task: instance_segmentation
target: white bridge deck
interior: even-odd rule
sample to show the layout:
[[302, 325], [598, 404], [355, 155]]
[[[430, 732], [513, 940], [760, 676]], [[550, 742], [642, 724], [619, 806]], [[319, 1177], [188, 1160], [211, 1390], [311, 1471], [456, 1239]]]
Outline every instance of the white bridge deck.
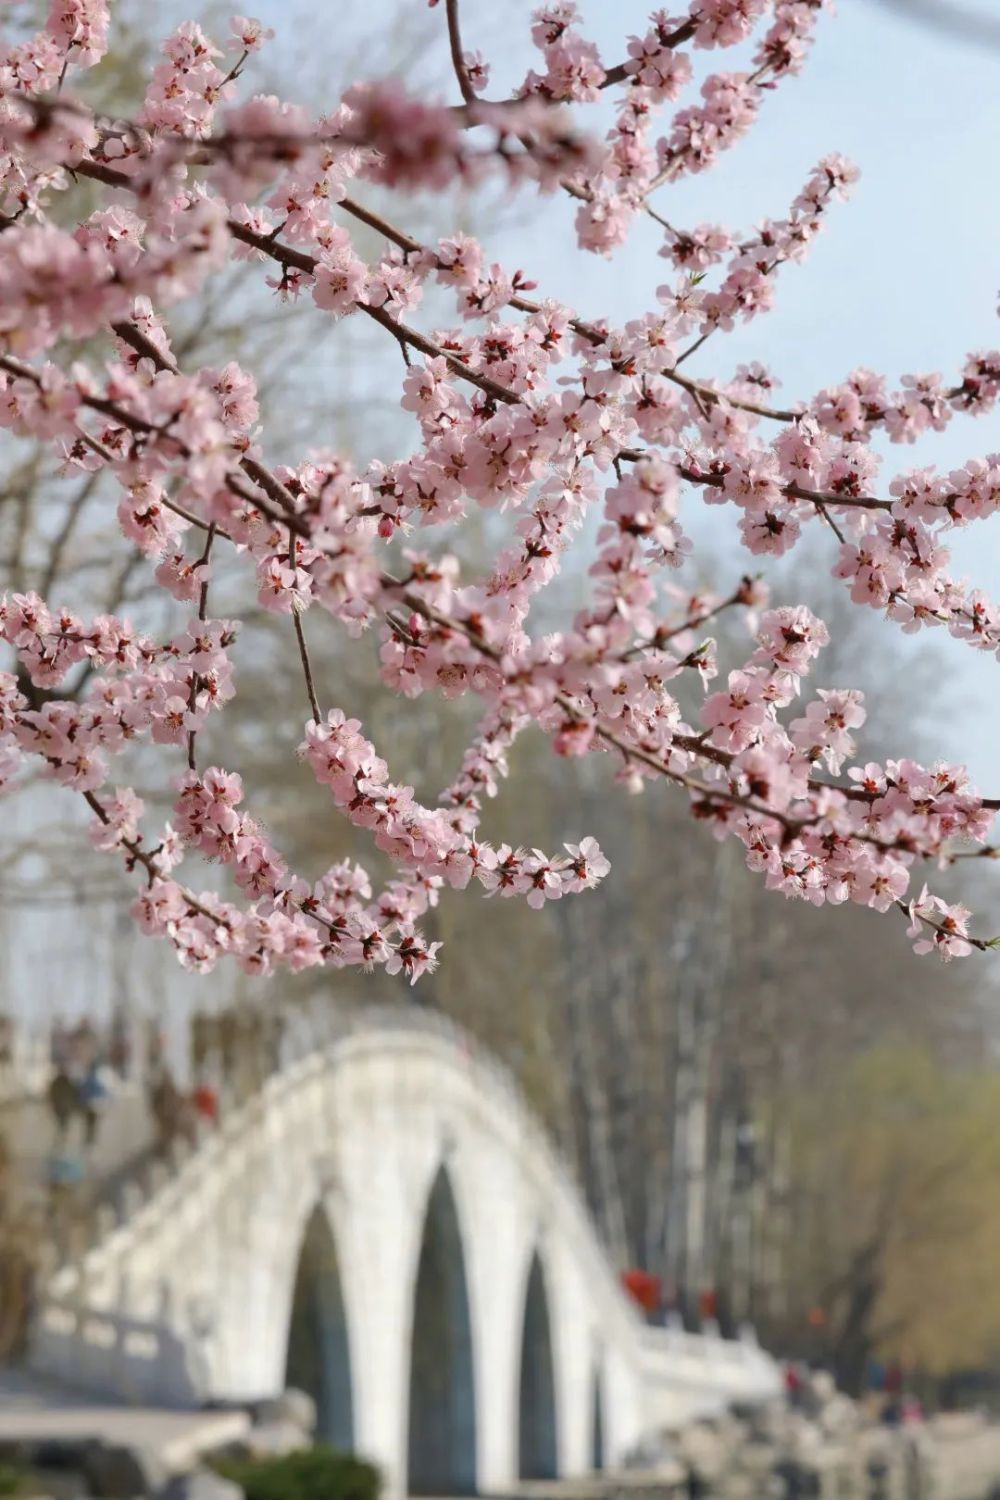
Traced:
[[168, 1468], [180, 1471], [190, 1467], [200, 1454], [244, 1436], [251, 1423], [246, 1411], [184, 1411], [114, 1406], [17, 1370], [0, 1369], [0, 1443], [16, 1440], [58, 1440], [96, 1438], [108, 1443], [151, 1449], [158, 1454]]

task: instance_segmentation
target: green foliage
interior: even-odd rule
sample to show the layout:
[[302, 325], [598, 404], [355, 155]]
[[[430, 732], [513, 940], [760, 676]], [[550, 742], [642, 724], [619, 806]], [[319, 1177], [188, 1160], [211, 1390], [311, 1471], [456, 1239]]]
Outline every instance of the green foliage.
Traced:
[[886, 1041], [819, 1079], [794, 1104], [792, 1186], [797, 1206], [793, 1267], [799, 1309], [819, 1303], [828, 1315], [823, 1354], [851, 1384], [872, 1354], [900, 1360], [936, 1378], [965, 1368], [990, 1366], [1000, 1355], [1000, 1293], [995, 1272], [996, 1246], [1000, 1241], [1000, 1077], [992, 1066], [950, 1066], [921, 1043], [903, 1038]]
[[32, 1483], [31, 1475], [25, 1470], [5, 1462], [0, 1462], [0, 1497], [30, 1495], [38, 1492], [38, 1486]]
[[247, 1500], [377, 1500], [381, 1484], [379, 1471], [366, 1461], [320, 1444], [279, 1457], [259, 1459], [219, 1459], [214, 1464], [216, 1471], [242, 1488]]

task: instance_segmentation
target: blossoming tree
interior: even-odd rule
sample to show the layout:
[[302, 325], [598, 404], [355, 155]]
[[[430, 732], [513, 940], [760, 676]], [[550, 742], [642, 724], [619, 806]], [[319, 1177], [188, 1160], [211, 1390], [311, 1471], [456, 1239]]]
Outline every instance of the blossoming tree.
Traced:
[[[488, 844], [479, 834], [483, 798], [495, 796], [514, 739], [535, 724], [565, 758], [604, 753], [626, 792], [665, 780], [718, 838], [735, 838], [771, 890], [816, 904], [852, 901], [907, 918], [916, 950], [951, 957], [994, 945], [969, 931], [970, 912], [928, 891], [920, 870], [984, 853], [998, 800], [980, 796], [959, 766], [857, 761], [854, 734], [865, 718], [858, 691], [803, 687], [828, 634], [806, 605], [770, 609], [763, 585], [748, 575], [693, 594], [670, 580], [691, 553], [680, 505], [734, 505], [747, 552], [780, 557], [811, 527], [828, 537], [833, 570], [855, 601], [908, 630], [939, 624], [978, 650], [1000, 647], [1000, 610], [950, 577], [944, 533], [987, 517], [1000, 505], [1000, 458], [975, 459], [951, 474], [906, 469], [880, 482], [875, 437], [903, 444], [960, 416], [990, 412], [1000, 392], [1000, 353], [972, 354], [953, 380], [905, 375], [897, 389], [869, 370], [782, 408], [768, 372], [755, 363], [724, 379], [697, 371], [728, 329], [768, 311], [780, 267], [799, 258], [857, 174], [841, 157], [822, 160], [785, 216], [742, 236], [718, 224], [679, 228], [664, 216], [659, 188], [711, 164], [754, 124], [767, 92], [801, 70], [824, 0], [693, 0], [684, 15], [657, 11], [615, 58], [601, 58], [568, 0], [539, 8], [530, 31], [536, 60], [511, 98], [490, 99], [488, 63], [463, 47], [459, 0], [440, 7], [454, 71], [454, 102], [414, 97], [398, 81], [360, 81], [326, 117], [249, 89], [253, 56], [271, 37], [257, 21], [234, 17], [225, 51], [190, 21], [174, 32], [129, 120], [104, 118], [87, 104], [86, 72], [108, 49], [107, 0], [52, 0], [43, 29], [0, 53], [0, 421], [14, 433], [54, 445], [67, 470], [106, 474], [118, 485], [121, 536], [190, 616], [181, 632], [156, 640], [115, 615], [86, 619], [33, 592], [0, 597], [0, 634], [15, 658], [0, 678], [0, 780], [14, 786], [39, 766], [91, 807], [93, 842], [136, 874], [136, 920], [202, 972], [228, 953], [250, 972], [376, 963], [415, 979], [437, 961], [418, 924], [444, 884], [546, 902], [591, 888], [609, 872], [599, 846], [586, 836], [557, 854]], [[312, 299], [315, 319], [370, 318], [401, 350], [401, 406], [414, 416], [421, 442], [409, 457], [356, 470], [341, 454], [314, 451], [288, 467], [269, 465], [250, 370], [182, 368], [172, 348], [168, 309], [210, 285], [232, 259], [253, 262], [277, 299]], [[396, 876], [377, 894], [363, 868], [339, 862], [312, 884], [291, 870], [245, 802], [238, 768], [201, 765], [198, 734], [237, 692], [229, 656], [240, 621], [213, 616], [212, 571], [223, 547], [236, 554], [249, 602], [288, 616], [303, 670], [301, 757], [341, 812], [390, 858]], [[612, 255], [640, 214], [657, 221], [672, 274], [644, 315], [619, 327], [487, 259], [477, 241], [460, 232], [425, 245], [407, 230], [407, 195], [492, 178], [566, 199], [582, 254]], [[482, 720], [451, 785], [429, 806], [397, 782], [358, 722], [317, 698], [307, 642], [311, 608], [331, 614], [350, 638], [378, 632], [381, 679], [405, 697], [476, 695]], [[559, 632], [531, 633], [531, 606], [570, 552], [587, 548], [588, 600]], [[464, 576], [447, 539], [476, 506], [508, 515], [508, 541], [481, 576]], [[117, 770], [138, 744], [159, 747], [163, 782], [175, 790], [172, 821], [159, 828]], [[706, 625], [724, 611], [745, 612], [755, 641], [746, 662], [720, 686]], [[710, 72], [691, 103], [692, 49], [720, 51], [756, 36], [752, 71]], [[230, 895], [193, 889], [183, 865], [196, 851], [229, 867]], [[454, 299], [452, 327], [421, 327], [421, 293], [434, 281]], [[107, 332], [115, 352], [105, 363], [73, 361], [73, 343]], [[614, 124], [604, 135], [588, 123], [586, 105], [613, 100]], [[352, 234], [364, 225], [385, 243], [380, 259], [364, 259]], [[365, 201], [367, 185], [391, 189], [398, 207], [384, 216]], [[95, 212], [73, 215], [81, 179], [105, 197]]]

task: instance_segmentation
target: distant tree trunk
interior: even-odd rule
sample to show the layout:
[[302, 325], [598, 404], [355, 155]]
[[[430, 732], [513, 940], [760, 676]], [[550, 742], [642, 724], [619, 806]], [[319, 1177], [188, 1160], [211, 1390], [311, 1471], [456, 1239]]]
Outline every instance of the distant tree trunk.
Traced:
[[868, 1274], [860, 1277], [849, 1289], [846, 1312], [833, 1347], [832, 1355], [833, 1373], [839, 1387], [849, 1395], [857, 1397], [863, 1392], [865, 1375], [873, 1350], [871, 1320], [880, 1289], [878, 1274]]
[[754, 1237], [757, 1179], [754, 1142], [751, 1123], [744, 1117], [737, 1123], [734, 1133], [733, 1192], [730, 1222], [730, 1299], [734, 1321], [738, 1325], [747, 1321], [751, 1315]]
[[731, 1248], [732, 1216], [736, 1183], [736, 1120], [731, 1109], [725, 1107], [724, 1101], [732, 1092], [732, 1084], [726, 1080], [721, 1091], [723, 1102], [717, 1127], [715, 1154], [710, 1175], [707, 1207], [706, 1266], [712, 1285], [721, 1290], [727, 1287], [731, 1262]]
[[759, 1229], [755, 1240], [754, 1267], [752, 1297], [755, 1315], [762, 1314], [768, 1321], [779, 1322], [787, 1316], [788, 1300], [786, 1253], [790, 1228], [790, 1204], [789, 1171], [790, 1143], [786, 1127], [777, 1126], [771, 1134], [765, 1170], [758, 1174], [759, 1195], [758, 1216]]
[[675, 1094], [675, 1114], [671, 1224], [675, 1246], [668, 1249], [672, 1273], [689, 1320], [697, 1322], [698, 1296], [705, 1284], [708, 1180], [709, 1097], [714, 1053], [721, 1019], [721, 1008], [732, 938], [732, 922], [728, 920], [732, 874], [726, 850], [716, 853], [708, 908], [713, 912], [714, 928], [710, 943], [702, 939], [692, 945], [687, 967], [678, 988]]
[[676, 1023], [674, 1050], [673, 1115], [671, 1138], [671, 1165], [665, 1228], [664, 1262], [667, 1279], [678, 1296], [683, 1298], [687, 1260], [687, 1211], [689, 1148], [688, 1142], [690, 1103], [694, 1088], [694, 999], [691, 975], [693, 952], [693, 920], [690, 916], [676, 936], [672, 958], [681, 966], [677, 986]]
[[[593, 1025], [593, 1000], [591, 976], [577, 968], [567, 982], [566, 990], [569, 1034], [581, 1085], [587, 1154], [593, 1175], [589, 1193], [612, 1260], [622, 1268], [628, 1264], [628, 1240], [624, 1209], [613, 1146], [607, 1082], [608, 1070], [601, 1068]], [[573, 910], [569, 919], [576, 925], [583, 919], [578, 910]]]
[[587, 1115], [590, 1126], [590, 1141], [599, 1192], [599, 1219], [603, 1229], [607, 1246], [615, 1263], [623, 1268], [629, 1262], [624, 1211], [612, 1145], [610, 1114], [606, 1090], [601, 1081], [594, 1052], [593, 1038], [589, 1024], [585, 1022], [581, 1029]]

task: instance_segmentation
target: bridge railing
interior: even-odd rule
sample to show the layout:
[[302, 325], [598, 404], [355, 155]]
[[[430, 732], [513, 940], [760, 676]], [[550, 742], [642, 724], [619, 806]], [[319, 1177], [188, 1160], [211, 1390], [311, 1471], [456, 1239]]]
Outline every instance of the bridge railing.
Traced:
[[753, 1329], [743, 1328], [738, 1339], [727, 1339], [712, 1333], [695, 1334], [680, 1328], [646, 1328], [643, 1338], [644, 1377], [655, 1409], [658, 1396], [661, 1402], [660, 1425], [670, 1428], [694, 1417], [724, 1411], [733, 1402], [755, 1403], [780, 1395], [781, 1387], [779, 1368], [773, 1359], [760, 1347]]
[[183, 1408], [197, 1404], [206, 1388], [194, 1341], [183, 1341], [169, 1328], [167, 1320], [143, 1320], [114, 1311], [92, 1307], [74, 1298], [49, 1296], [41, 1304], [34, 1324], [31, 1363], [68, 1385], [134, 1405], [165, 1403]]
[[17, 1036], [8, 1057], [0, 1058], [0, 1105], [43, 1096], [51, 1080], [52, 1072], [48, 1046], [43, 1040], [32, 1037], [22, 1038]]
[[89, 1252], [161, 1197], [164, 1189], [192, 1157], [214, 1141], [237, 1138], [261, 1106], [266, 1090], [284, 1077], [288, 1079], [309, 1057], [320, 1057], [346, 1038], [374, 1030], [434, 1036], [461, 1050], [490, 1075], [497, 1088], [508, 1097], [513, 1108], [533, 1114], [512, 1072], [458, 1024], [440, 1013], [412, 1006], [386, 1004], [374, 1007], [330, 1006], [296, 1017], [286, 1029], [275, 1069], [250, 1096], [223, 1095], [221, 1118], [213, 1125], [200, 1118], [195, 1126], [193, 1139], [176, 1135], [159, 1155], [149, 1151], [143, 1152], [132, 1169], [119, 1172], [111, 1190], [100, 1190], [78, 1212], [70, 1232], [47, 1248], [43, 1270], [48, 1274], [75, 1266]]

